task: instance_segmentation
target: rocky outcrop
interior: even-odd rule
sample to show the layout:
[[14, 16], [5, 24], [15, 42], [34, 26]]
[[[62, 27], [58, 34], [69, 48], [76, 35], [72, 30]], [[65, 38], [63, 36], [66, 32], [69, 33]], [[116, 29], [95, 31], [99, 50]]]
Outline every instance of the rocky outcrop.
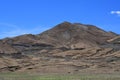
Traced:
[[63, 23], [57, 25], [51, 29], [37, 35], [28, 34], [19, 36], [12, 38], [7, 38], [0, 40], [0, 64], [1, 64], [0, 68], [0, 72], [7, 72], [5, 71], [12, 72], [29, 72], [50, 73], [64, 73], [71, 74], [69, 73], [89, 72], [103, 73], [106, 72], [110, 73], [113, 72], [119, 72], [120, 70], [120, 43], [119, 35], [116, 34], [112, 32], [107, 32], [93, 25], [88, 25], [84, 24], [76, 23], [63, 22]]
[[14, 47], [10, 45], [1, 41], [0, 42], [0, 54], [14, 54], [19, 52], [14, 48], [12, 48]]
[[51, 43], [52, 45], [59, 46], [64, 46], [70, 48], [79, 48], [94, 47], [99, 46], [101, 44], [105, 43], [106, 41], [107, 40], [112, 38], [116, 36], [115, 34], [110, 34], [110, 33], [96, 27], [97, 26], [90, 25], [86, 25], [75, 23], [73, 24], [68, 22], [64, 22], [60, 24], [49, 30], [44, 32], [38, 36], [40, 39], [40, 41], [42, 41], [46, 43]]

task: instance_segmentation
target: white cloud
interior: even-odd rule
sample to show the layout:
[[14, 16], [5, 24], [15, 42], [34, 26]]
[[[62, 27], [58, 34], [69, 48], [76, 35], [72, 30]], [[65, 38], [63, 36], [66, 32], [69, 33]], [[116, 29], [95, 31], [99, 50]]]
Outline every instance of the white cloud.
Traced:
[[120, 16], [120, 11], [111, 11], [111, 14], [114, 14]]

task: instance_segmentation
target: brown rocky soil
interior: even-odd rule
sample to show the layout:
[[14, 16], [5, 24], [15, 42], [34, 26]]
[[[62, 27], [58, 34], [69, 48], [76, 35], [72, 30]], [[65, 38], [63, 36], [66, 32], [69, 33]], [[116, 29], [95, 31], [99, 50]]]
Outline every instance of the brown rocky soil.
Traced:
[[57, 25], [51, 29], [37, 35], [28, 34], [19, 36], [12, 38], [7, 38], [0, 40], [0, 72], [28, 72], [49, 73], [69, 73], [67, 74], [73, 73], [86, 72], [105, 73], [120, 72], [120, 36], [112, 32], [107, 32], [101, 29], [96, 27], [97, 26], [83, 24], [75, 23], [64, 22], [62, 23]]

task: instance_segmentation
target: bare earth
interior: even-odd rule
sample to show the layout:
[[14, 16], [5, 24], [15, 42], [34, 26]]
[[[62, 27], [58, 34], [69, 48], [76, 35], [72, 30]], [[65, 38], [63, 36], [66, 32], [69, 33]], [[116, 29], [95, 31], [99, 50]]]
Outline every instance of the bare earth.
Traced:
[[28, 34], [19, 36], [12, 38], [7, 38], [0, 40], [0, 72], [21, 72], [36, 73], [47, 74], [45, 73], [65, 74], [69, 74], [90, 73], [119, 73], [120, 71], [120, 36], [112, 32], [107, 32], [101, 29], [96, 27], [96, 26], [77, 23], [62, 22], [64, 23], [62, 23], [57, 25], [51, 29], [37, 35]]

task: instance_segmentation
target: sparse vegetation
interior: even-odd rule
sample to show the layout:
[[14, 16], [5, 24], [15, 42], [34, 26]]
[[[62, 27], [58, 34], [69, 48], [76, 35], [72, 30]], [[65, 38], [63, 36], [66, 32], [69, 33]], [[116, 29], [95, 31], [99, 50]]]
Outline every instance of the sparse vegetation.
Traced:
[[31, 74], [16, 74], [14, 73], [10, 74], [12, 73], [8, 73], [6, 74], [5, 72], [4, 74], [0, 74], [0, 80], [120, 80], [120, 78], [119, 74], [83, 74], [79, 75], [81, 74], [77, 75], [71, 75], [73, 74], [69, 75], [56, 75], [58, 74], [54, 75], [40, 75], [36, 74], [38, 75], [34, 74], [33, 75]]

